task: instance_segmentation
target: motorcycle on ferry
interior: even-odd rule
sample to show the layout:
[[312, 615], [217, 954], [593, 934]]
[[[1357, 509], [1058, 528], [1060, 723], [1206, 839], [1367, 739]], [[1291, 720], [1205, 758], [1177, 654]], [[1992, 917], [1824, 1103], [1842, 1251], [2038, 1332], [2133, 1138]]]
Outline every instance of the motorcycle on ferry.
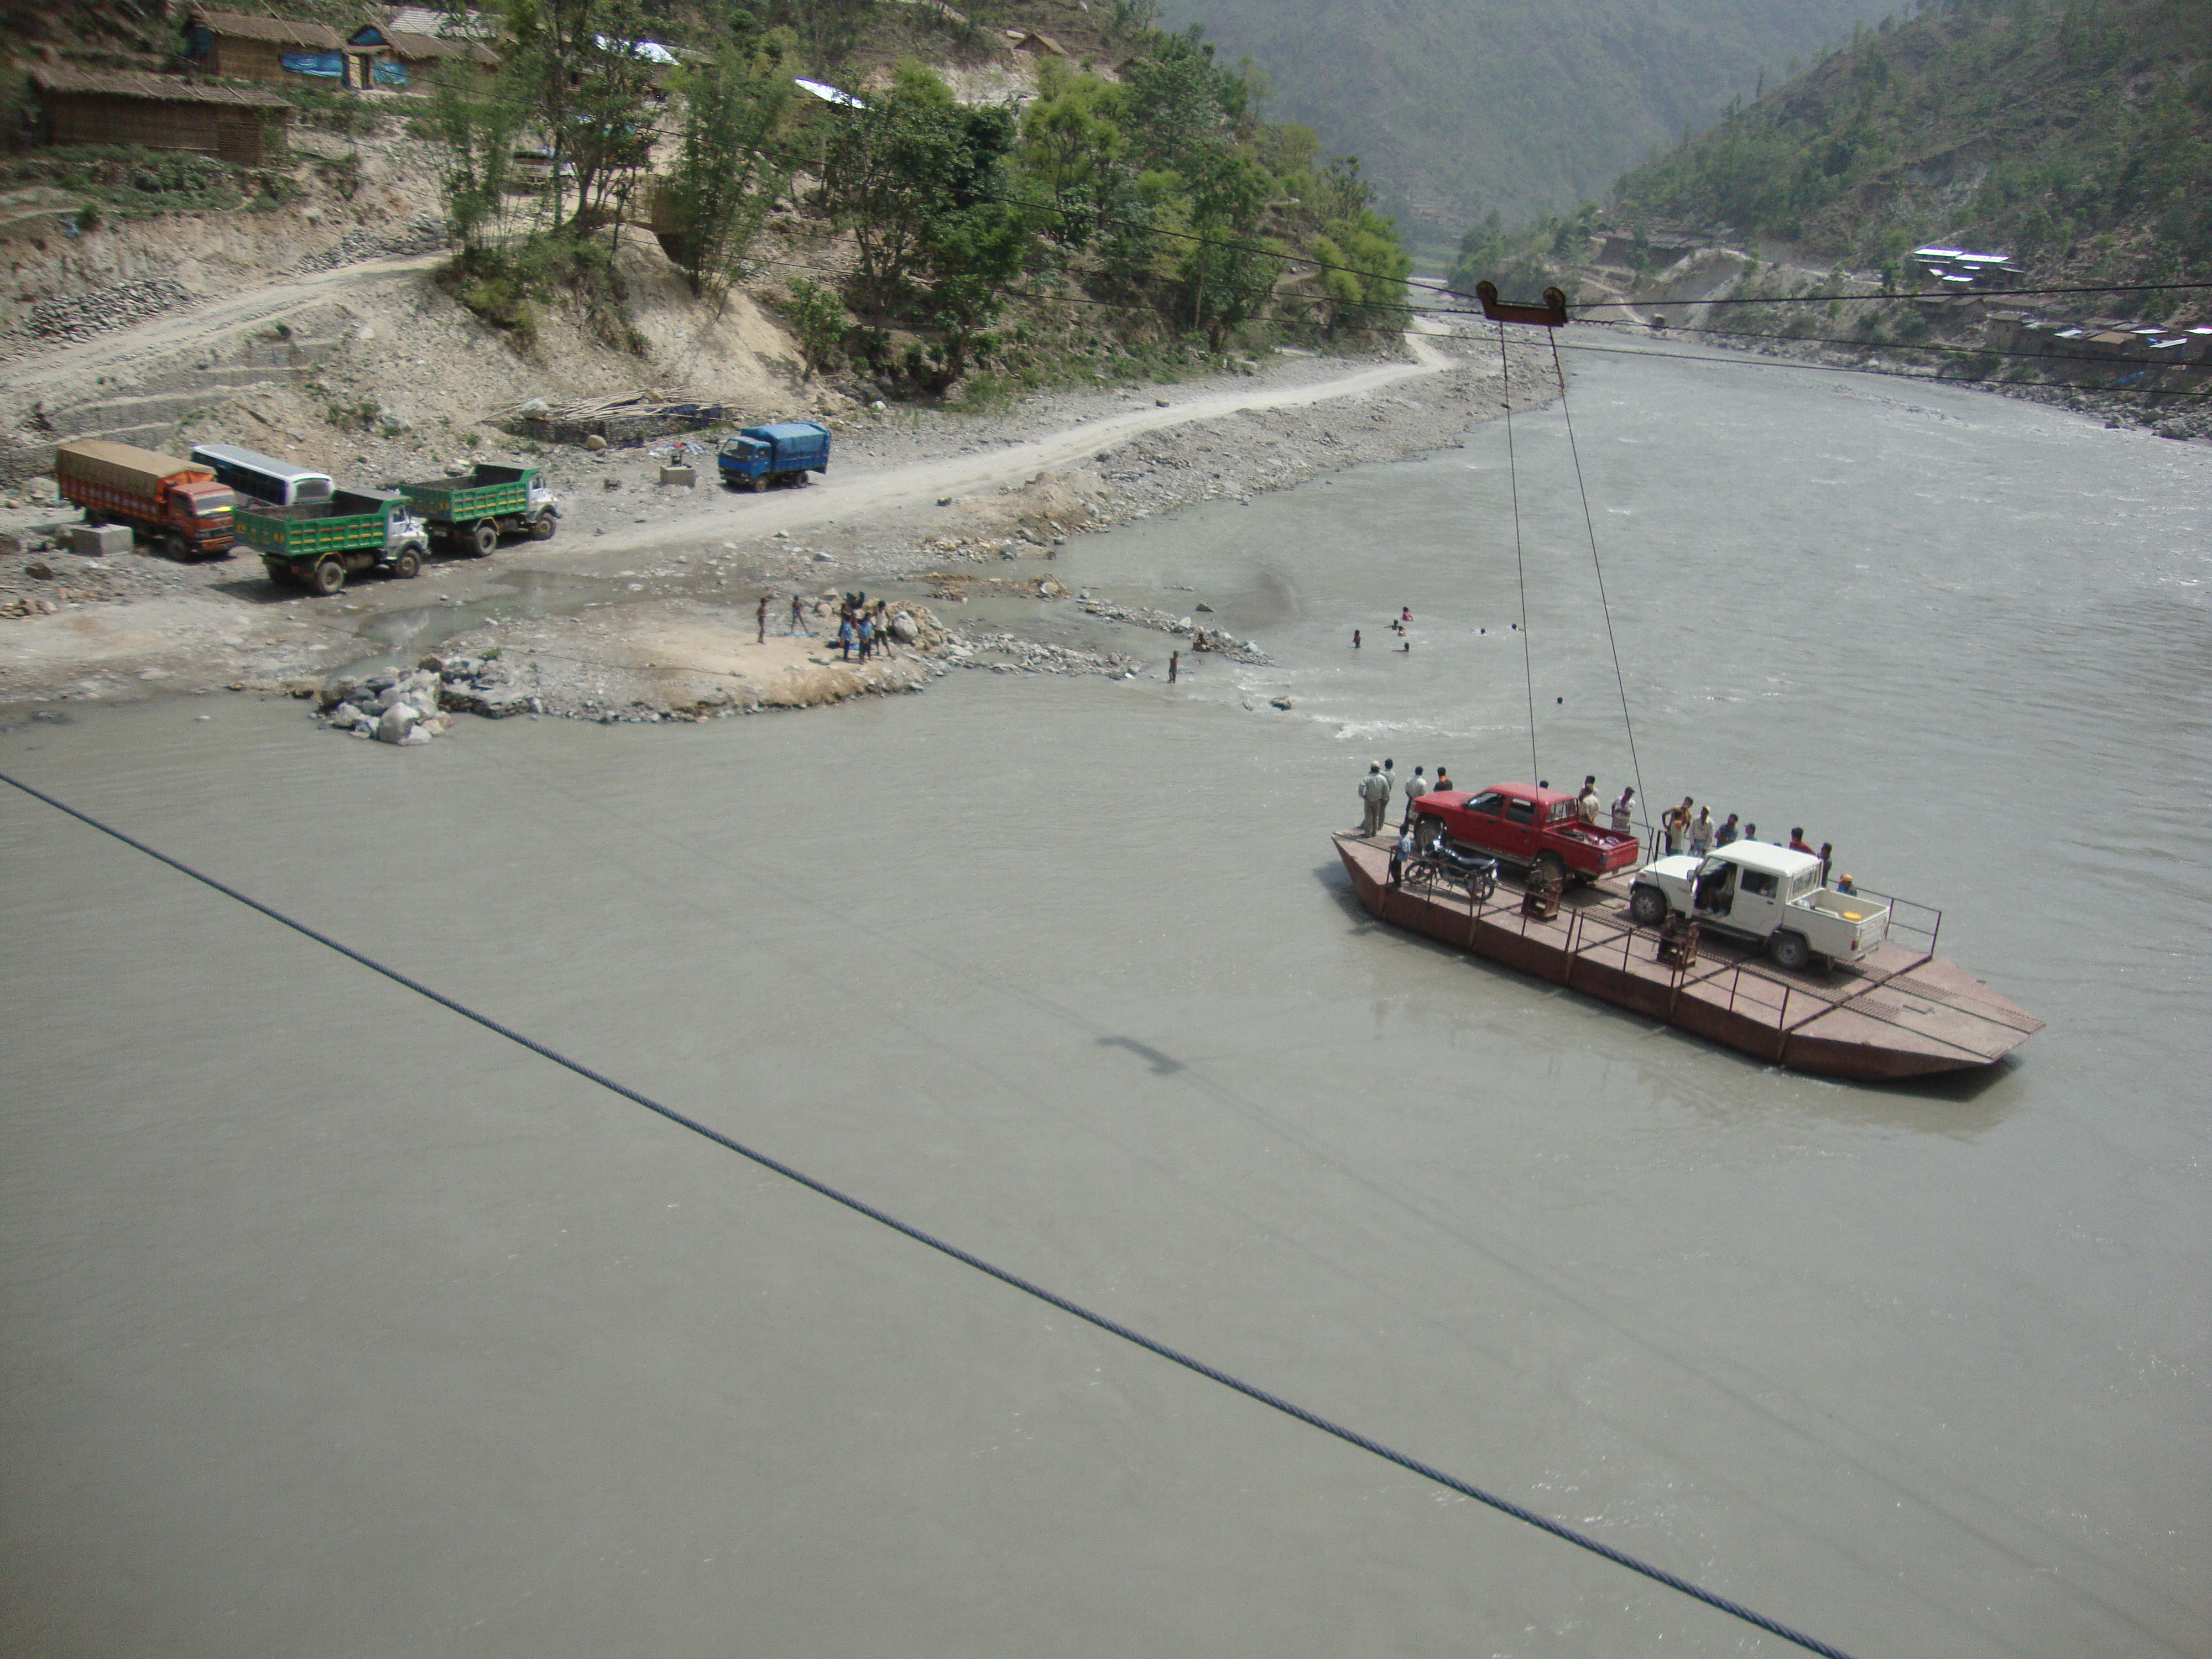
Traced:
[[1393, 885], [1432, 886], [1441, 884], [1464, 888], [1473, 901], [1486, 900], [1496, 890], [1500, 862], [1491, 855], [1464, 848], [1441, 836], [1425, 848], [1409, 835], [1391, 856], [1391, 882]]

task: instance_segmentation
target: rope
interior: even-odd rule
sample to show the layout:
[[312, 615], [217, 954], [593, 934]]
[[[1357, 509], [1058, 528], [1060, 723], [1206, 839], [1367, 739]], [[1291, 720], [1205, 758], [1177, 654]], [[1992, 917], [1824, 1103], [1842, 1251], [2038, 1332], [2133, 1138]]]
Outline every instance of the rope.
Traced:
[[1517, 492], [1517, 470], [1512, 420], [1509, 360], [1504, 325], [1497, 324], [1504, 388], [1503, 405], [1509, 451], [1509, 478], [1511, 495], [1520, 608], [1520, 631], [1523, 641], [1524, 666], [1531, 757], [1530, 781], [1540, 781], [1540, 764], [1538, 759], [1533, 681], [1533, 659], [1529, 635], [1522, 536]]
[[1638, 753], [1622, 667], [1605, 586], [1594, 520], [1580, 463], [1567, 392], [1567, 385], [1554, 331], [1551, 342], [1560, 394], [1560, 403], [1590, 546], [1607, 637], [1612, 656], [1638, 799], [1648, 803]]
[[1827, 1659], [1852, 1659], [1847, 1653], [1615, 1547], [1460, 1479], [1256, 1386], [999, 1267], [647, 1096], [162, 852], [9, 775], [0, 773], [2, 781], [323, 946], [641, 1108], [871, 1220], [1141, 1349], [1410, 1472]]

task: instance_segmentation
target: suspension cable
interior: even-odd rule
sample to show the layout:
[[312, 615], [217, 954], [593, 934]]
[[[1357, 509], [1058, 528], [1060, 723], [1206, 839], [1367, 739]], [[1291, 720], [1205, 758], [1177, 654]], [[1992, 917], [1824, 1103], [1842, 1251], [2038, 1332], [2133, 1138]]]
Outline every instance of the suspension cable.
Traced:
[[1549, 333], [1559, 390], [1560, 403], [1590, 546], [1606, 629], [1613, 665], [1638, 799], [1650, 808], [1642, 775], [1619, 648], [1607, 599], [1592, 512], [1580, 463], [1563, 364], [1559, 356], [1555, 331]]
[[1136, 1346], [1423, 1478], [1652, 1580], [1826, 1659], [1852, 1659], [1850, 1654], [1597, 1539], [1465, 1481], [1104, 1316], [935, 1236], [642, 1093], [9, 775], [0, 773], [1, 781], [407, 989], [650, 1112], [874, 1222]]
[[1515, 453], [1509, 358], [1504, 324], [1497, 324], [1503, 382], [1504, 421], [1509, 449], [1509, 479], [1511, 495], [1520, 608], [1519, 630], [1523, 641], [1524, 668], [1531, 759], [1530, 782], [1540, 782], [1540, 765], [1538, 757], [1533, 683], [1533, 662], [1529, 631], [1522, 536], [1517, 492], [1517, 467]]

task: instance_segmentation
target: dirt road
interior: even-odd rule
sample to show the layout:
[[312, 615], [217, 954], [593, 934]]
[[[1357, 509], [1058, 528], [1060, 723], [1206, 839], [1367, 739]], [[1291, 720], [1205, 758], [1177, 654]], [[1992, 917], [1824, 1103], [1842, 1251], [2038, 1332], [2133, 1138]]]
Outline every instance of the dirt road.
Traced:
[[160, 314], [143, 324], [120, 328], [88, 341], [35, 353], [7, 367], [9, 392], [17, 397], [44, 395], [49, 389], [77, 386], [88, 378], [125, 370], [137, 371], [168, 352], [203, 348], [235, 330], [270, 323], [357, 291], [410, 282], [450, 257], [441, 252], [357, 263], [251, 289], [226, 298]]
[[1414, 361], [1363, 368], [1338, 376], [1291, 386], [1220, 390], [1079, 423], [1037, 439], [1006, 445], [995, 452], [951, 456], [870, 471], [834, 471], [810, 488], [765, 495], [715, 495], [694, 513], [644, 526], [611, 530], [589, 544], [593, 557], [720, 539], [737, 532], [753, 537], [837, 521], [842, 525], [982, 490], [1075, 464], [1139, 434], [1247, 410], [1301, 406], [1376, 392], [1455, 366], [1422, 335], [1437, 330], [1424, 322], [1421, 331], [1403, 337]]

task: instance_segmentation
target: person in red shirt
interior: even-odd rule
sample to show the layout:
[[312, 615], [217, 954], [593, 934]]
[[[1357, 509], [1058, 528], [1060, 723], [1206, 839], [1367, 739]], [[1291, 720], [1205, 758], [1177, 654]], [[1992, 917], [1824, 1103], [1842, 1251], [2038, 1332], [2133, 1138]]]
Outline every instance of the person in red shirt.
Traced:
[[1789, 849], [1813, 854], [1814, 851], [1803, 839], [1803, 831], [1802, 827], [1792, 828], [1788, 846]]

